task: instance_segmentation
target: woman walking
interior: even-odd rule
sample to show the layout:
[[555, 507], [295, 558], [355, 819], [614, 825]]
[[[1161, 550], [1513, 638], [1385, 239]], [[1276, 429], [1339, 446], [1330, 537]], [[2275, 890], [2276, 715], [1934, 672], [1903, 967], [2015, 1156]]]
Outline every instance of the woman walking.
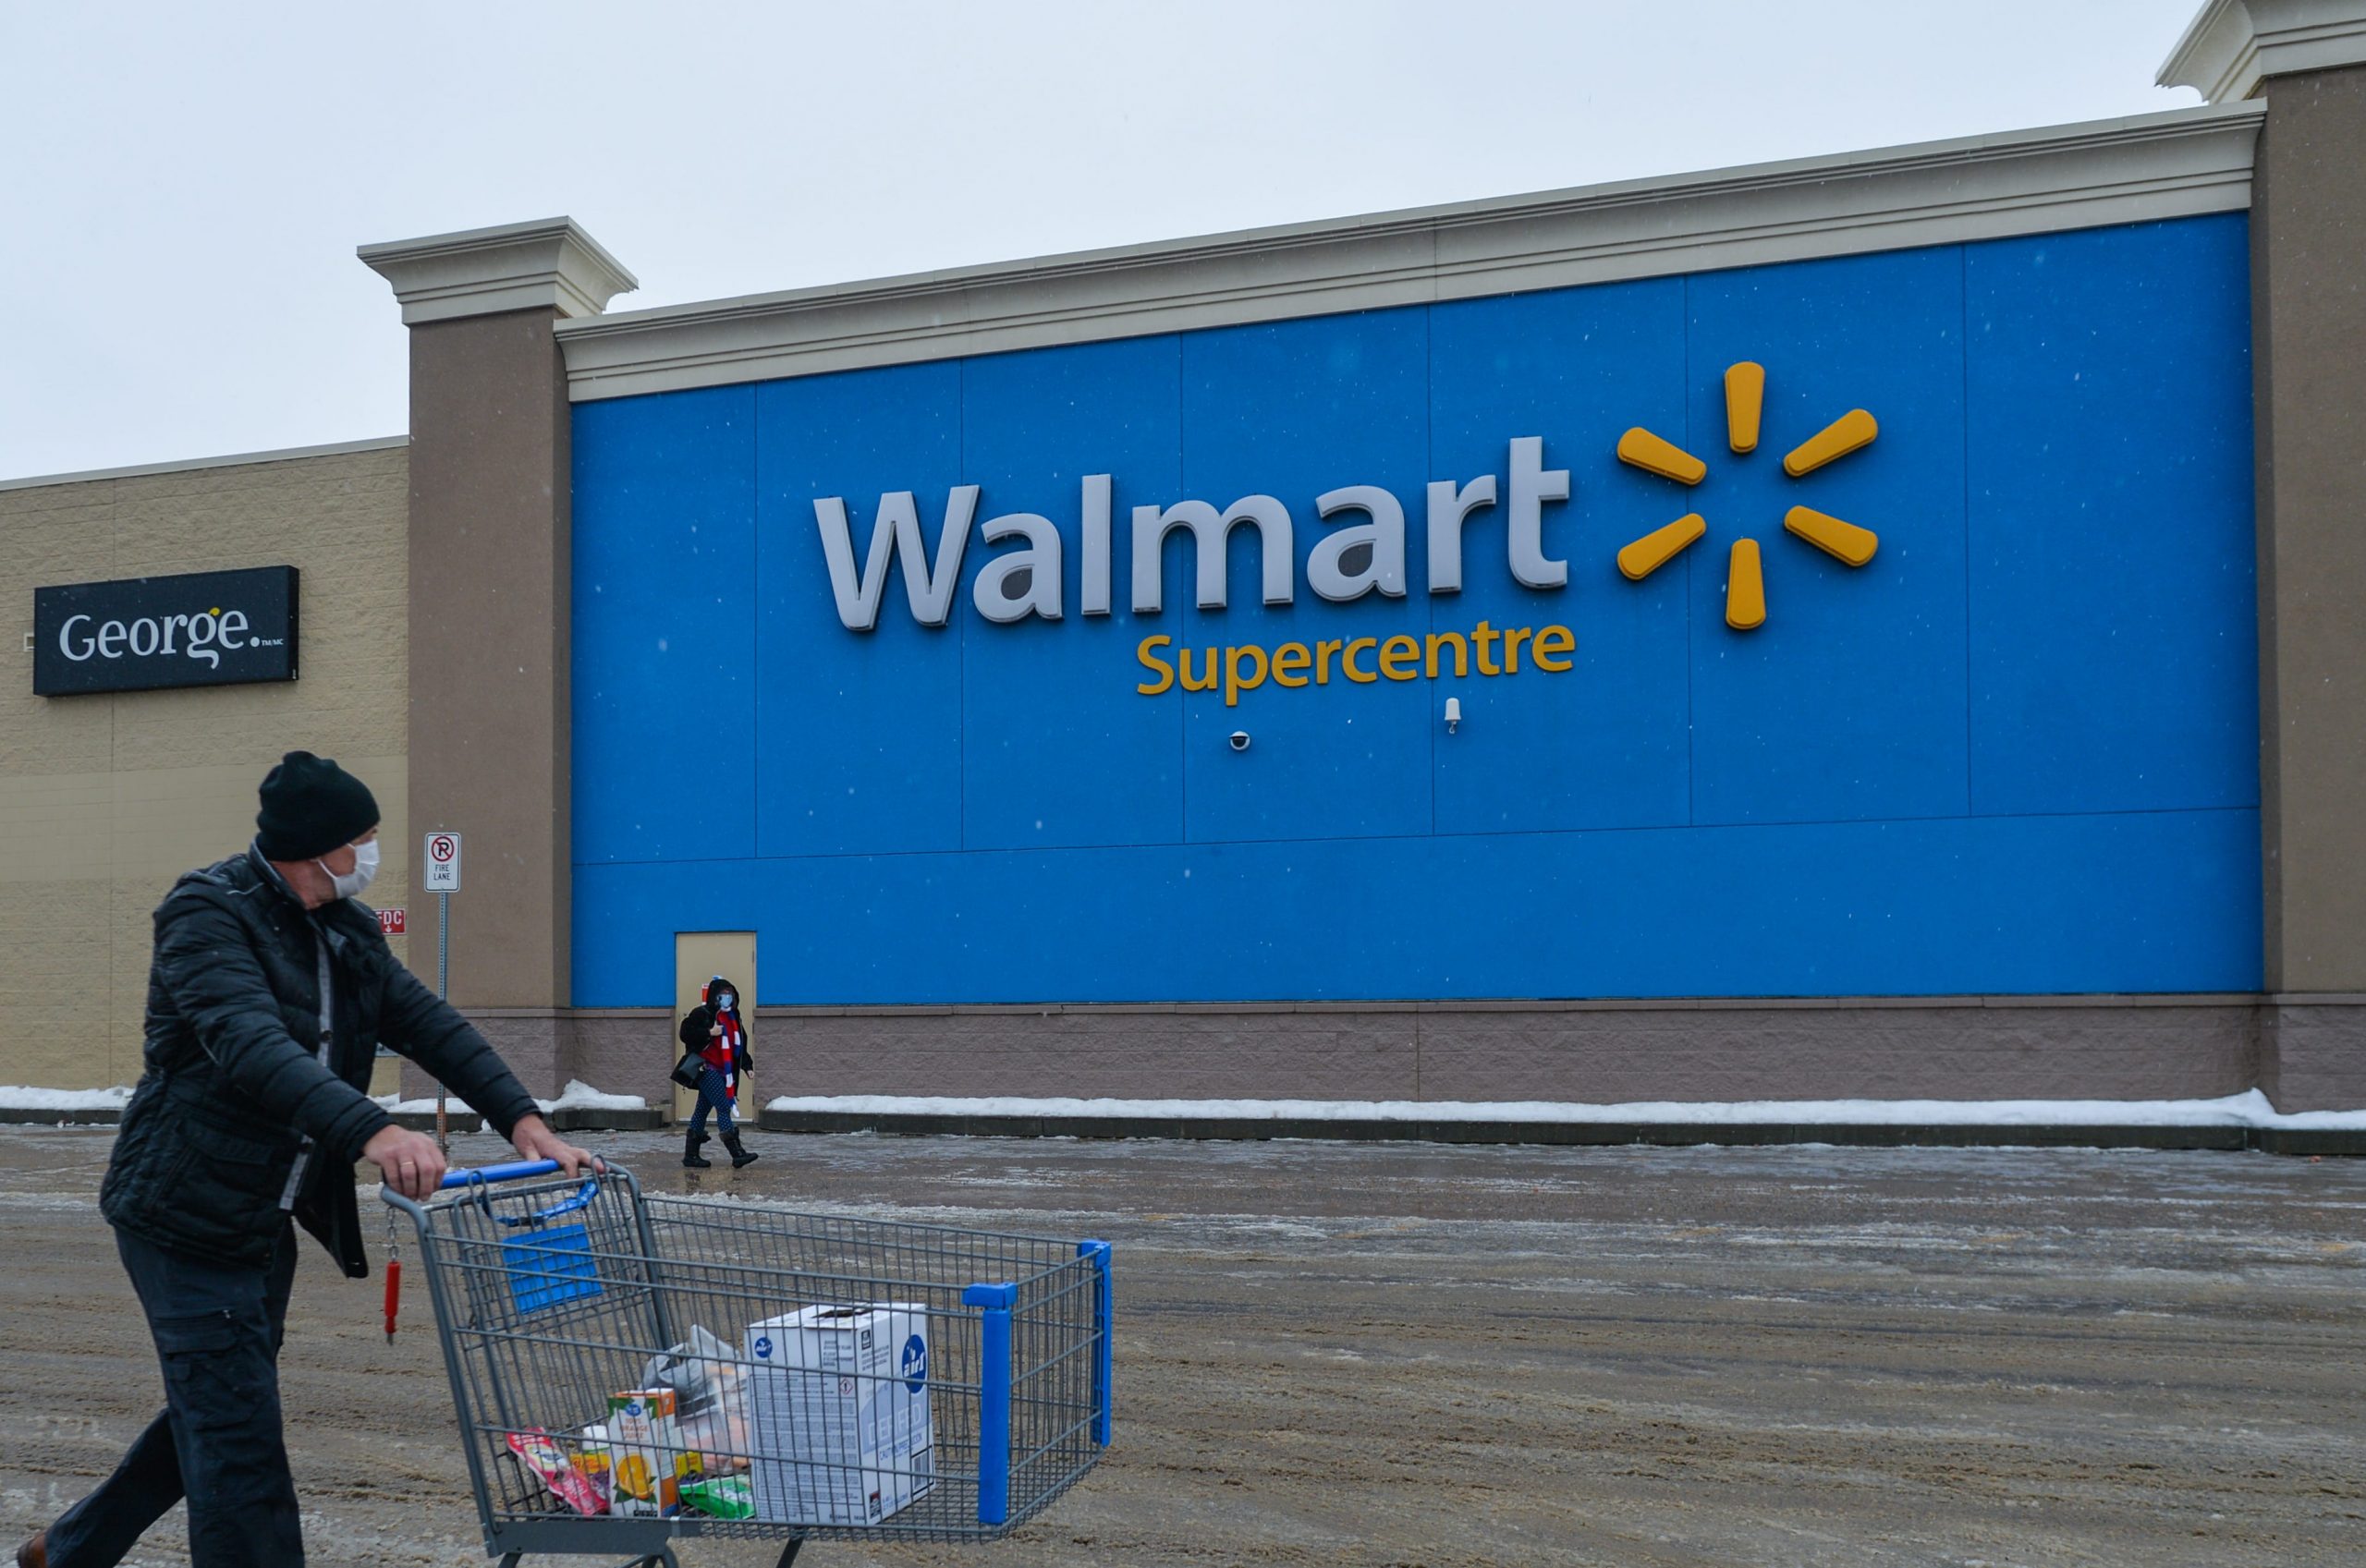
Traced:
[[688, 1130], [683, 1162], [685, 1168], [706, 1169], [712, 1164], [699, 1153], [707, 1139], [704, 1129], [711, 1112], [736, 1170], [760, 1158], [744, 1150], [735, 1124], [734, 1110], [739, 1081], [752, 1068], [736, 985], [717, 975], [705, 985], [701, 1004], [683, 1018], [678, 1036], [686, 1051], [698, 1052], [703, 1060], [698, 1103]]

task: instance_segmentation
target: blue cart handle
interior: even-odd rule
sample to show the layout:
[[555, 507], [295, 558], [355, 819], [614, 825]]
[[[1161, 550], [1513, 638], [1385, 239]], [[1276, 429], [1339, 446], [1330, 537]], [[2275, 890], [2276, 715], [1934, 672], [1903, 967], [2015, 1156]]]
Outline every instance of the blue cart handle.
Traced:
[[[439, 1189], [465, 1188], [473, 1191], [490, 1214], [489, 1187], [491, 1183], [557, 1173], [561, 1168], [557, 1161], [544, 1161], [506, 1163], [476, 1169], [447, 1172]], [[503, 1226], [538, 1225], [587, 1206], [597, 1194], [603, 1172], [596, 1169], [588, 1173], [575, 1196], [535, 1213], [517, 1216], [495, 1216]]]
[[560, 1168], [557, 1161], [521, 1161], [478, 1168], [448, 1171], [440, 1184], [440, 1189], [449, 1189], [555, 1173]]

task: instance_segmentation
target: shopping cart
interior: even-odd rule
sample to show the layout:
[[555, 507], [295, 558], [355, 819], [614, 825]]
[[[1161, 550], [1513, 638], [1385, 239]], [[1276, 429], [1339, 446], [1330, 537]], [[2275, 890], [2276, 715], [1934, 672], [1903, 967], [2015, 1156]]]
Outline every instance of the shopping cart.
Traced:
[[[1112, 1261], [1110, 1246], [783, 1211], [725, 1200], [649, 1195], [620, 1167], [578, 1181], [543, 1161], [453, 1172], [424, 1205], [386, 1190], [385, 1202], [412, 1218], [489, 1556], [512, 1568], [530, 1553], [622, 1556], [630, 1568], [679, 1568], [670, 1543], [693, 1536], [783, 1538], [783, 1568], [811, 1538], [996, 1539], [1039, 1513], [1091, 1468], [1112, 1438]], [[657, 1385], [676, 1389], [675, 1431], [637, 1447], [632, 1440], [662, 1406], [626, 1399]], [[667, 1516], [628, 1516], [615, 1509], [661, 1506], [665, 1479], [694, 1502]]]

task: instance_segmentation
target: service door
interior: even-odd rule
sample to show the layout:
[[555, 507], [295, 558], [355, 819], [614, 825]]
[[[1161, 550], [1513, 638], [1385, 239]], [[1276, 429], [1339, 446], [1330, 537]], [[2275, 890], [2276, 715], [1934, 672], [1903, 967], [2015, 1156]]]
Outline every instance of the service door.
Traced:
[[[752, 1027], [757, 990], [755, 935], [752, 931], [678, 932], [676, 939], [676, 1005], [666, 1027], [669, 1067], [681, 1052], [677, 1032], [683, 1015], [701, 1003], [701, 991], [710, 978], [720, 974], [740, 988], [742, 1020], [748, 1027], [751, 1054], [759, 1054]], [[674, 1118], [686, 1123], [696, 1108], [696, 1093], [674, 1085]], [[755, 1100], [752, 1076], [739, 1086], [739, 1104], [751, 1118], [760, 1103]]]

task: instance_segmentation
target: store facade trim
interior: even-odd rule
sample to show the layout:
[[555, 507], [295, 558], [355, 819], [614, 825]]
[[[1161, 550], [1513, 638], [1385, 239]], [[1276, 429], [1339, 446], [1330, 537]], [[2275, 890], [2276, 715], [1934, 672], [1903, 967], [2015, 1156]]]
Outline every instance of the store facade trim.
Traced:
[[597, 315], [616, 294], [637, 288], [637, 280], [576, 224], [563, 217], [487, 227], [359, 249], [358, 256], [393, 286], [407, 326], [516, 310], [550, 310], [566, 318]]
[[2352, 0], [2208, 0], [2155, 75], [2158, 86], [2193, 86], [2213, 104], [2252, 98], [2268, 78], [2305, 75], [2366, 63], [2366, 19]]
[[1155, 334], [2241, 210], [2248, 206], [2258, 105], [2235, 104], [1380, 214], [570, 321], [561, 325], [573, 398], [586, 400]]

